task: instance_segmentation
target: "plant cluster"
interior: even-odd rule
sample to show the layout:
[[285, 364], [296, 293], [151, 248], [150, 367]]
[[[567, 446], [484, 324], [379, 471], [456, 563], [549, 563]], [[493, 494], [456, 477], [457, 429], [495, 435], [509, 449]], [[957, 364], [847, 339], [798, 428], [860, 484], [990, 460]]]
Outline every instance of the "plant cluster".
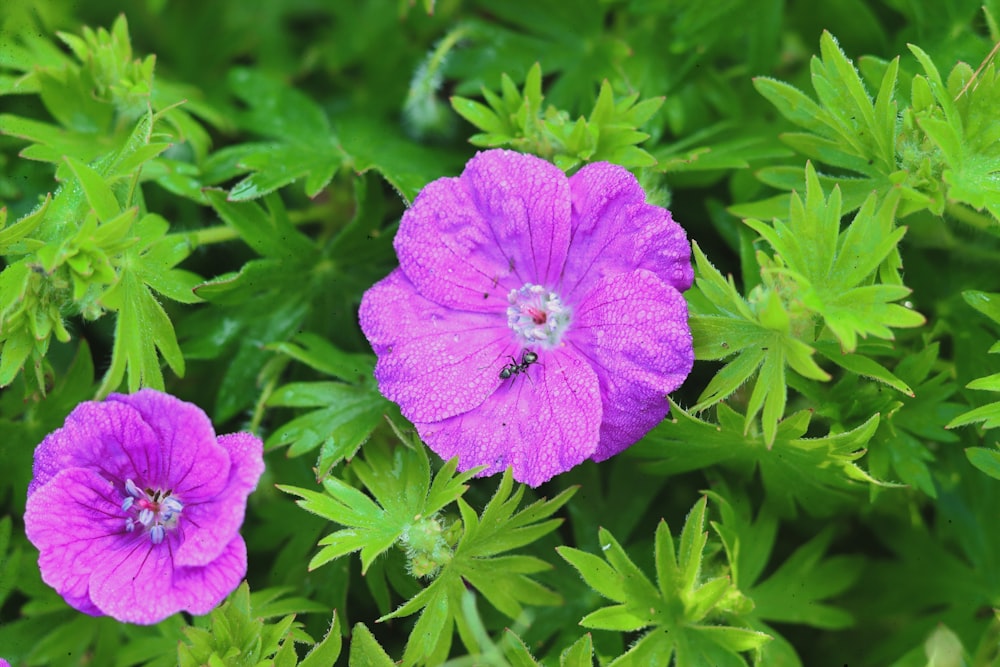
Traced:
[[[564, 0], [210, 3], [11, 1], [0, 6], [0, 468], [0, 657], [15, 665], [441, 665], [546, 666], [992, 665], [1000, 662], [1000, 430], [1000, 65], [1000, 3], [895, 1], [826, 3], [732, 0], [713, 3]], [[563, 177], [626, 171], [651, 207], [668, 207], [691, 241], [693, 284], [684, 294], [693, 346], [694, 370], [663, 406], [670, 414], [624, 452], [582, 456], [525, 486], [510, 469], [490, 479], [462, 459], [441, 460], [417, 437], [425, 423], [380, 394], [377, 366], [392, 349], [357, 318], [363, 295], [405, 263], [406, 216], [431, 216], [415, 198], [438, 178], [457, 178], [479, 149], [515, 150]], [[263, 441], [265, 468], [241, 529], [248, 562], [246, 580], [208, 615], [175, 614], [150, 626], [82, 614], [46, 585], [25, 526], [33, 452], [82, 403], [141, 390], [167, 392], [205, 409], [218, 432], [251, 431]], [[485, 369], [458, 341], [404, 367], [440, 395], [461, 393], [483, 379], [532, 394], [556, 365], [533, 348]], [[157, 504], [174, 489], [136, 490], [135, 499]], [[619, 376], [601, 373], [601, 392]]]

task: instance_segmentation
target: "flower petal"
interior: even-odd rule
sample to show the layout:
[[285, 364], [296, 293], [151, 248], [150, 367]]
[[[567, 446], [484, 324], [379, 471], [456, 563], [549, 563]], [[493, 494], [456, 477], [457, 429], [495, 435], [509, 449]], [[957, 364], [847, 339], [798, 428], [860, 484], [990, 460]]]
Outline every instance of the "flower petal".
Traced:
[[601, 461], [625, 449], [639, 439], [664, 418], [668, 411], [667, 394], [680, 386], [692, 368], [694, 358], [692, 341], [687, 322], [687, 305], [678, 291], [649, 271], [639, 270], [629, 274], [605, 278], [599, 282], [578, 309], [567, 342], [591, 362], [599, 378], [604, 411], [599, 445], [592, 459]]
[[241, 536], [236, 535], [226, 546], [218, 558], [203, 567], [182, 567], [175, 571], [173, 584], [179, 598], [183, 599], [183, 609], [195, 615], [205, 615], [213, 609], [240, 584], [247, 571], [247, 554], [245, 542]]
[[107, 554], [102, 562], [95, 567], [91, 578], [90, 589], [93, 601], [102, 612], [120, 621], [146, 625], [156, 623], [179, 611], [189, 611], [196, 614], [205, 614], [223, 600], [239, 583], [246, 571], [246, 549], [242, 538], [237, 535], [229, 542], [219, 558], [201, 567], [179, 567], [175, 564], [171, 539], [155, 546], [147, 539], [134, 543], [130, 548]]
[[495, 312], [495, 308], [505, 308], [508, 292], [527, 283], [555, 286], [563, 267], [569, 242], [570, 224], [570, 195], [568, 179], [557, 167], [537, 157], [506, 150], [492, 150], [478, 154], [470, 160], [459, 178], [442, 178], [427, 185], [404, 215], [394, 242], [401, 269], [424, 297], [444, 306], [477, 312]]
[[24, 517], [26, 536], [39, 550], [39, 566], [43, 581], [56, 590], [73, 607], [85, 613], [98, 616], [101, 612], [90, 599], [89, 582], [94, 566], [111, 553], [119, 550], [136, 539], [125, 532], [125, 516], [120, 507], [120, 495], [112, 483], [93, 470], [73, 468], [62, 471], [34, 490], [28, 498]]
[[247, 498], [255, 488], [264, 469], [263, 454], [263, 442], [251, 433], [242, 432], [218, 437], [218, 444], [228, 452], [232, 461], [226, 486], [216, 497], [205, 502], [185, 505], [180, 520], [184, 528], [184, 538], [175, 550], [174, 559], [175, 566], [203, 566], [217, 559], [238, 532], [244, 520]]
[[121, 403], [107, 402], [83, 402], [69, 414], [63, 427], [49, 434], [35, 450], [33, 477], [28, 490], [29, 497], [61, 471], [70, 468], [83, 467], [100, 470], [106, 479], [123, 481], [127, 478], [144, 475], [157, 468], [158, 462], [149, 460], [148, 454], [159, 448], [159, 440], [156, 434], [134, 409]]
[[146, 389], [129, 395], [111, 394], [104, 405], [123, 404], [135, 410], [157, 436], [155, 446], [136, 447], [134, 443], [126, 441], [125, 446], [138, 461], [141, 456], [151, 472], [137, 470], [129, 476], [141, 487], [145, 485], [163, 489], [170, 489], [186, 504], [212, 498], [219, 494], [225, 486], [229, 473], [230, 461], [227, 451], [217, 444], [214, 429], [206, 414], [197, 406], [158, 391]]
[[685, 233], [666, 209], [645, 203], [645, 192], [632, 174], [622, 167], [606, 163], [594, 163], [584, 167], [570, 178], [573, 207], [571, 246], [561, 288], [566, 295], [589, 293], [597, 281], [604, 277], [633, 271], [639, 268], [651, 271], [667, 284], [683, 292], [691, 286], [693, 275], [690, 259], [690, 247]]
[[90, 582], [91, 596], [96, 606], [104, 613], [119, 621], [140, 624], [154, 624], [181, 610], [172, 587], [173, 569], [170, 538], [159, 545], [154, 545], [147, 536], [142, 536], [125, 547], [103, 555], [99, 562], [95, 563]]
[[436, 421], [466, 412], [481, 404], [497, 387], [499, 370], [506, 362], [506, 354], [515, 354], [516, 348], [513, 333], [506, 324], [505, 316], [454, 310], [437, 304], [421, 296], [402, 272], [396, 270], [365, 293], [359, 314], [362, 329], [378, 355], [375, 375], [383, 395], [399, 404], [403, 414], [412, 421]]
[[477, 409], [442, 421], [415, 424], [421, 436], [431, 449], [446, 459], [457, 456], [460, 470], [486, 465], [480, 475], [494, 474], [511, 465], [516, 481], [536, 486], [584, 461], [595, 453], [602, 411], [597, 376], [585, 360], [571, 350], [564, 349], [547, 354], [528, 369], [526, 377], [516, 376], [506, 381]]

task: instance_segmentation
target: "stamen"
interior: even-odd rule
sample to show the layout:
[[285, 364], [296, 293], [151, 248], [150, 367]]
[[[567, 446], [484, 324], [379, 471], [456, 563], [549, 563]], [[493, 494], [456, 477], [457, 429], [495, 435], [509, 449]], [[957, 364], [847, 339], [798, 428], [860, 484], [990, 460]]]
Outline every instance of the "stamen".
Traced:
[[125, 531], [131, 534], [139, 525], [147, 531], [153, 544], [161, 544], [165, 539], [167, 530], [177, 527], [184, 505], [180, 500], [172, 495], [172, 490], [163, 490], [150, 487], [140, 490], [132, 479], [127, 479], [124, 486], [127, 494], [122, 501], [122, 511], [129, 515], [125, 520]]
[[570, 321], [571, 315], [570, 309], [564, 305], [557, 294], [540, 285], [528, 283], [519, 289], [513, 290], [507, 295], [510, 305], [507, 309], [508, 324], [518, 337], [523, 345], [540, 345], [553, 349], [559, 342]]

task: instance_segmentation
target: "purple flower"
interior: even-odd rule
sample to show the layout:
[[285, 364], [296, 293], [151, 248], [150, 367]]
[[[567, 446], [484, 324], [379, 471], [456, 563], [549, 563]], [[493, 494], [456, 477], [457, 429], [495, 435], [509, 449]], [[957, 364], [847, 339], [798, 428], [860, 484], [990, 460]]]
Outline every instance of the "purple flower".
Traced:
[[443, 458], [458, 457], [460, 470], [486, 465], [482, 474], [493, 474], [512, 465], [515, 479], [535, 486], [587, 459], [601, 461], [629, 447], [667, 415], [666, 394], [681, 385], [694, 360], [683, 292], [693, 280], [687, 237], [667, 210], [646, 203], [643, 189], [626, 169], [607, 163], [589, 164], [569, 179], [548, 161], [506, 150], [490, 150], [473, 157], [459, 178], [441, 178], [427, 185], [403, 217], [394, 242], [401, 266], [365, 293], [360, 310], [360, 324], [378, 357], [375, 374], [383, 395], [396, 402], [429, 446]]
[[61, 428], [48, 435], [35, 451], [33, 478], [29, 486], [25, 520], [27, 537], [40, 550], [39, 565], [43, 580], [61, 594], [70, 605], [89, 615], [108, 615], [125, 622], [153, 624], [183, 609], [198, 615], [207, 613], [237, 586], [246, 572], [246, 545], [238, 532], [244, 518], [246, 501], [263, 471], [262, 441], [248, 432], [217, 437], [207, 416], [198, 407], [149, 388], [130, 395], [111, 394], [105, 402], [84, 402], [75, 408]]

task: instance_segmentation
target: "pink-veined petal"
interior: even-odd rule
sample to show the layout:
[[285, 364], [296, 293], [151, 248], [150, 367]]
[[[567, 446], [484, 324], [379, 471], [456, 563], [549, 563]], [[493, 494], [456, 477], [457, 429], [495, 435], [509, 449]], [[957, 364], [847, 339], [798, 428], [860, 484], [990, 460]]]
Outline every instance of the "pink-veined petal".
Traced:
[[568, 294], [587, 295], [599, 279], [640, 269], [650, 270], [666, 283], [681, 291], [688, 289], [694, 279], [690, 259], [690, 247], [684, 230], [673, 220], [670, 212], [663, 208], [645, 203], [645, 192], [632, 174], [622, 167], [606, 163], [594, 163], [584, 167], [570, 178], [573, 207], [571, 244], [561, 287]]
[[247, 555], [245, 542], [238, 533], [225, 547], [218, 557], [210, 563], [202, 567], [180, 567], [175, 570], [173, 584], [179, 599], [183, 601], [183, 609], [195, 615], [207, 614], [238, 586], [247, 573]]
[[632, 273], [606, 278], [599, 282], [578, 309], [567, 342], [585, 356], [598, 375], [604, 410], [600, 443], [592, 458], [598, 461], [606, 459], [633, 444], [666, 416], [668, 409], [666, 395], [678, 387], [690, 372], [694, 359], [692, 341], [687, 321], [687, 305], [679, 292], [648, 271], [639, 270]]
[[121, 496], [112, 483], [93, 470], [73, 468], [60, 472], [28, 497], [24, 519], [27, 538], [39, 549], [39, 566], [43, 581], [57, 591], [72, 606], [85, 613], [96, 615], [101, 613], [90, 598], [89, 583], [94, 566], [107, 556], [134, 542], [136, 537], [125, 532], [126, 514], [120, 509]]
[[586, 460], [595, 453], [602, 411], [597, 376], [587, 363], [570, 349], [545, 354], [524, 373], [508, 379], [476, 410], [434, 423], [416, 423], [418, 432], [431, 448], [445, 459], [458, 456], [460, 471], [486, 465], [481, 475], [495, 474], [510, 466], [517, 481], [536, 486]]
[[219, 436], [218, 444], [229, 452], [232, 463], [225, 488], [214, 498], [204, 502], [185, 506], [181, 516], [184, 538], [175, 551], [174, 560], [176, 566], [202, 566], [216, 560], [238, 532], [244, 520], [247, 498], [255, 488], [264, 469], [263, 454], [263, 445], [260, 439], [250, 433], [244, 432]]
[[111, 394], [104, 405], [123, 404], [132, 408], [157, 436], [155, 446], [146, 445], [143, 450], [129, 442], [122, 443], [133, 453], [133, 458], [144, 457], [151, 472], [145, 475], [138, 470], [132, 474], [137, 485], [171, 490], [187, 504], [213, 498], [224, 489], [229, 475], [230, 460], [227, 451], [217, 444], [214, 430], [208, 417], [199, 407], [162, 392], [146, 389], [129, 395]]
[[133, 408], [119, 403], [84, 402], [77, 406], [66, 419], [64, 426], [49, 434], [35, 450], [33, 476], [28, 492], [29, 497], [61, 471], [72, 468], [90, 468], [101, 471], [105, 479], [120, 480], [158, 469], [158, 460], [149, 460], [150, 453], [155, 452], [159, 445], [158, 436]]
[[497, 385], [497, 374], [506, 362], [505, 356], [516, 350], [513, 334], [507, 326], [505, 312], [481, 313], [454, 310], [437, 304], [419, 295], [403, 273], [397, 270], [368, 290], [363, 298], [359, 315], [362, 328], [379, 357], [375, 372], [382, 395], [399, 404], [403, 414], [413, 421], [435, 421], [466, 412], [482, 403]]
[[490, 312], [496, 300], [504, 303], [508, 292], [527, 283], [555, 286], [562, 270], [569, 242], [570, 226], [569, 182], [561, 170], [540, 158], [511, 151], [493, 150], [478, 154], [468, 162], [460, 178], [439, 179], [427, 185], [404, 215], [394, 242], [402, 270], [423, 296], [443, 306], [478, 312]]
[[173, 541], [169, 539], [156, 546], [147, 539], [105, 556], [105, 560], [96, 567], [91, 577], [90, 592], [95, 605], [104, 613], [120, 621], [146, 625], [156, 623], [179, 611], [189, 611], [196, 614], [205, 614], [223, 600], [239, 583], [246, 571], [246, 557], [245, 544], [238, 534], [229, 543], [217, 559], [203, 566], [181, 567], [174, 562]]

